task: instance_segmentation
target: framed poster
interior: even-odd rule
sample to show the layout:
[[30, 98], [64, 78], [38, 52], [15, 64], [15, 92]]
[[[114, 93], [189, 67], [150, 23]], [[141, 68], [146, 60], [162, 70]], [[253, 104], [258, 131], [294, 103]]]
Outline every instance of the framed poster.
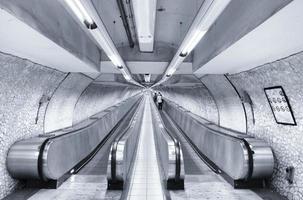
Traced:
[[278, 124], [291, 125], [296, 125], [296, 122], [294, 117], [293, 112], [289, 103], [289, 101], [282, 86], [276, 86], [274, 87], [264, 88], [265, 93], [275, 119]]

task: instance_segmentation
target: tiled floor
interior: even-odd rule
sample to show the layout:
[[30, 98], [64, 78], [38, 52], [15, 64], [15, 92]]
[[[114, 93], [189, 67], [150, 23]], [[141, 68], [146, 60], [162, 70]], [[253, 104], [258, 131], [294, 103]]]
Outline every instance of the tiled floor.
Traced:
[[32, 196], [29, 200], [102, 200], [113, 199], [118, 200], [121, 196], [121, 192], [117, 191], [107, 191], [107, 180], [106, 175], [74, 175], [65, 182], [57, 189], [43, 189], [39, 190], [36, 194]]
[[143, 200], [147, 199], [156, 200], [160, 200], [164, 199], [161, 183], [160, 176], [156, 154], [155, 144], [151, 119], [151, 110], [150, 105], [149, 98], [146, 98], [143, 120], [141, 130], [138, 147], [137, 153], [134, 165], [133, 174], [131, 179], [130, 188], [128, 195], [128, 199], [133, 200]]

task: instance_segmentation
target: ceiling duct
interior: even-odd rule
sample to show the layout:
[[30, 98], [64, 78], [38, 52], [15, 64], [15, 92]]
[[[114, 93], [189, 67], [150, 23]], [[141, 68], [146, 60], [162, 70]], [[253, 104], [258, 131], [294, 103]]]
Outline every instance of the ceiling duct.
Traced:
[[87, 27], [87, 31], [90, 35], [96, 42], [99, 47], [102, 48], [105, 53], [115, 66], [122, 74], [127, 81], [136, 85], [142, 86], [132, 78], [131, 73], [124, 62], [109, 35], [107, 31], [105, 26], [101, 20], [91, 1], [87, 0], [88, 1], [80, 0], [62, 0], [63, 4], [65, 2], [66, 7], [70, 9], [72, 12], [78, 19], [81, 23]]
[[129, 24], [127, 17], [127, 16], [123, 2], [123, 0], [117, 0], [118, 7], [120, 12], [121, 18], [122, 21], [125, 29], [126, 34], [128, 39], [129, 45], [132, 48], [134, 48], [134, 43], [131, 32]]
[[157, 0], [131, 0], [132, 4], [133, 12], [135, 18], [135, 22], [140, 51], [145, 52], [152, 52], [154, 48], [154, 34], [155, 28], [156, 12]]

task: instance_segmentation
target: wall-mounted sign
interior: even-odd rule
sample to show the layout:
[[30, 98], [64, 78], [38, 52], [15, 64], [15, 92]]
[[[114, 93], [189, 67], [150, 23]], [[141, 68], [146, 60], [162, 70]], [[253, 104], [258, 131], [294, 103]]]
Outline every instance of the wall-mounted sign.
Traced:
[[281, 86], [278, 86], [274, 87], [264, 88], [265, 93], [275, 119], [278, 124], [291, 125], [296, 125], [296, 122], [294, 117], [293, 112], [289, 103], [289, 101], [285, 93], [283, 88]]

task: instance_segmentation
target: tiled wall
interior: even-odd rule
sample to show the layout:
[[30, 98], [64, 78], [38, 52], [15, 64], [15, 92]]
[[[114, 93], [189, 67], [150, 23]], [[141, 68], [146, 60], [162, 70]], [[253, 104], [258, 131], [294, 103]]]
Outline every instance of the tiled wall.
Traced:
[[9, 147], [18, 140], [41, 134], [43, 131], [44, 116], [47, 102], [43, 103], [39, 112], [37, 124], [35, 122], [40, 98], [44, 95], [50, 97], [55, 89], [65, 76], [64, 73], [50, 69], [16, 57], [0, 53], [0, 199], [7, 195], [9, 193], [18, 185], [16, 180], [13, 180], [9, 175], [6, 168], [6, 157]]
[[[259, 67], [249, 71], [229, 76], [230, 79], [242, 96], [245, 90], [252, 99], [253, 106], [253, 110], [255, 117], [255, 123], [253, 123], [251, 108], [248, 104], [245, 104], [247, 112], [248, 122], [248, 133], [264, 140], [268, 142], [273, 149], [276, 163], [271, 185], [274, 189], [291, 200], [299, 200], [303, 199], [303, 108], [303, 52]], [[281, 125], [276, 123], [263, 89], [271, 86], [283, 86], [291, 106], [298, 126]], [[285, 178], [286, 174], [286, 167], [293, 166], [295, 169], [294, 183], [290, 185]]]

